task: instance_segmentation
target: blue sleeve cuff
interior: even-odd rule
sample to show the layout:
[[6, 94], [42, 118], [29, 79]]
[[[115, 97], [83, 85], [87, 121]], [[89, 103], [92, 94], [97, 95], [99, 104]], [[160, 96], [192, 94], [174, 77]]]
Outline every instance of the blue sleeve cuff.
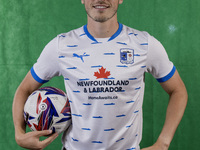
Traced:
[[176, 70], [176, 67], [174, 65], [170, 73], [164, 77], [157, 79], [157, 81], [161, 83], [166, 81], [170, 79], [174, 74]]
[[38, 76], [35, 72], [33, 68], [33, 66], [30, 71], [31, 71], [32, 77], [38, 82], [43, 84], [44, 83], [48, 82], [50, 80], [43, 80], [39, 77]]

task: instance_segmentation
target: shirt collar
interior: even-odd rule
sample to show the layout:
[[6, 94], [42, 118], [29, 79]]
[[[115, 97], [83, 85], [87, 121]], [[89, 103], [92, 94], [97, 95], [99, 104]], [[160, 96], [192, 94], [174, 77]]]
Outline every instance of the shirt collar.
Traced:
[[[123, 25], [120, 23], [119, 22], [119, 27], [117, 31], [107, 40], [110, 41], [116, 38], [121, 32], [123, 28]], [[98, 42], [89, 32], [87, 28], [87, 24], [83, 26], [83, 28], [85, 33], [88, 37], [89, 38], [93, 41]]]

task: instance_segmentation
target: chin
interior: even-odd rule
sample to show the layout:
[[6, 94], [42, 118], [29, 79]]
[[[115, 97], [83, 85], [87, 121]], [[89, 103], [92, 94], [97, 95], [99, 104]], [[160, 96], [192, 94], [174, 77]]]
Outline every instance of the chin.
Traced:
[[93, 20], [97, 22], [98, 22], [102, 23], [107, 21], [108, 20], [110, 19], [108, 18], [94, 18]]

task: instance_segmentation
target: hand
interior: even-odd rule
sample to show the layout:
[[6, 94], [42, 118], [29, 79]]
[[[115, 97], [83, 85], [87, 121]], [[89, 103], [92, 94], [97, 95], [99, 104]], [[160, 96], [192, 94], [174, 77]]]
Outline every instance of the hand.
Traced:
[[168, 147], [167, 145], [160, 143], [158, 140], [154, 145], [146, 148], [140, 149], [143, 150], [168, 150], [169, 145]]
[[[24, 148], [34, 150], [42, 150], [48, 145], [56, 139], [58, 135], [58, 133], [54, 133], [54, 135], [51, 130], [45, 130], [41, 131], [34, 131], [26, 133], [17, 138], [16, 136], [16, 140], [18, 144], [18, 145]], [[43, 136], [47, 136], [49, 135], [50, 135], [50, 136], [46, 139], [42, 141], [39, 140], [39, 138]], [[51, 135], [50, 134], [51, 134], [53, 135]]]
[[168, 150], [168, 148], [163, 148], [159, 147], [152, 145], [154, 146], [151, 146], [146, 148], [140, 149], [143, 150]]

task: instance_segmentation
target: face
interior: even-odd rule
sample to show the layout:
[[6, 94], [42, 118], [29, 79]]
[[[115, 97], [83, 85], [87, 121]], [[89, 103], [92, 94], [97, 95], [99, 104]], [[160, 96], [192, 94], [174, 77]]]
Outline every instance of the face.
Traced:
[[81, 0], [82, 4], [86, 5], [85, 6], [86, 11], [88, 16], [89, 17], [93, 20], [97, 22], [105, 22], [110, 19], [114, 17], [116, 17], [118, 8], [118, 5], [122, 3], [124, 1], [122, 0]]

